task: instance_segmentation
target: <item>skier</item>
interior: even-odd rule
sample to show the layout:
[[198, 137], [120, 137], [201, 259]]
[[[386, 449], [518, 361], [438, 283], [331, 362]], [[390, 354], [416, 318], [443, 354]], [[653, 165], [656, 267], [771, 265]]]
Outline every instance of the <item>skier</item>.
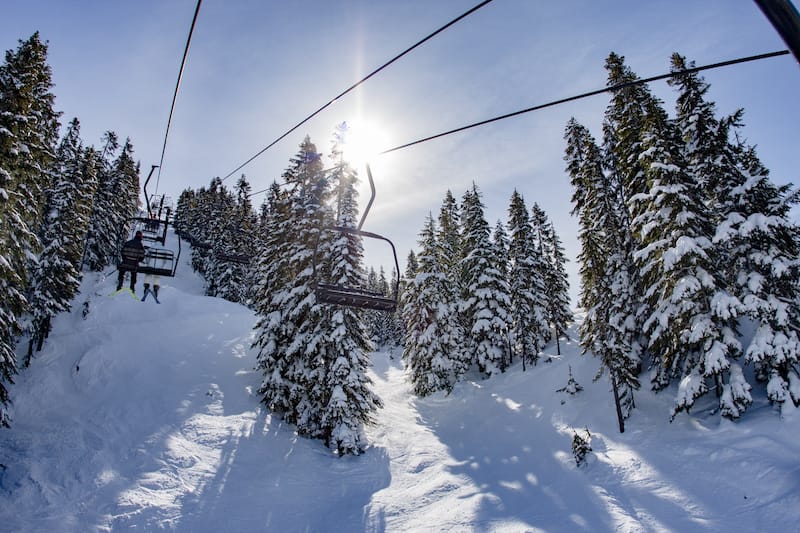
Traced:
[[123, 245], [121, 253], [122, 259], [118, 266], [118, 278], [117, 291], [121, 290], [124, 280], [125, 272], [130, 272], [131, 275], [130, 286], [131, 291], [135, 293], [135, 287], [137, 276], [138, 264], [145, 258], [145, 250], [142, 241], [143, 235], [141, 231], [137, 231], [134, 238], [128, 241]]

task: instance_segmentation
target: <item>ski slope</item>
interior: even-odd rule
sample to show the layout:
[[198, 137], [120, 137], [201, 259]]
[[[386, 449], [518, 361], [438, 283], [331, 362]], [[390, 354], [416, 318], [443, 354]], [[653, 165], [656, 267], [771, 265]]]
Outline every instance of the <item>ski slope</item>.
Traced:
[[[159, 306], [153, 301], [140, 302], [123, 293], [111, 298], [115, 277], [87, 276], [72, 313], [58, 317], [44, 348], [12, 386], [13, 427], [0, 431], [0, 531], [18, 532], [177, 531], [181, 532], [406, 531], [701, 531], [799, 531], [800, 516], [800, 415], [791, 409], [781, 418], [758, 391], [755, 403], [738, 424], [722, 420], [710, 409], [713, 399], [698, 401], [699, 409], [668, 422], [674, 390], [658, 395], [639, 391], [638, 405], [623, 434], [619, 434], [607, 378], [592, 382], [599, 362], [579, 353], [573, 330], [560, 355], [523, 373], [519, 366], [489, 380], [465, 380], [451, 394], [419, 399], [410, 394], [397, 350], [374, 353], [371, 378], [385, 405], [368, 433], [371, 446], [362, 456], [337, 458], [319, 442], [298, 438], [291, 427], [261, 408], [254, 393], [260, 382], [250, 346], [255, 315], [245, 307], [202, 295], [202, 280], [189, 270], [186, 250], [176, 278], [163, 280]], [[577, 468], [570, 449], [573, 430], [587, 427], [593, 436], [587, 464]], [[569, 366], [584, 390], [575, 396], [554, 392], [567, 383]]]

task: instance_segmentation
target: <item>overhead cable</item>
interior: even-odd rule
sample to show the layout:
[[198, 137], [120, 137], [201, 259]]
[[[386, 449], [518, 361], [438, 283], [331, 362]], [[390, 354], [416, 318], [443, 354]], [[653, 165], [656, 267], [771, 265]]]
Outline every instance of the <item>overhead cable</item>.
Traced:
[[[715, 63], [698, 67], [694, 67], [637, 80], [626, 82], [538, 105], [521, 110], [477, 122], [420, 139], [378, 152], [377, 155], [383, 155], [432, 140], [473, 128], [542, 109], [597, 95], [676, 76], [738, 64], [771, 58], [790, 54], [788, 50], [782, 50]], [[266, 188], [249, 194], [250, 197], [266, 192], [270, 188]]]
[[342, 97], [350, 92], [391, 64], [453, 25], [470, 15], [491, 2], [493, 0], [485, 0], [420, 40], [379, 67], [346, 89], [323, 105], [251, 157], [221, 179], [224, 181], [237, 172], [246, 166], [276, 144]]
[[173, 114], [177, 97], [181, 83], [184, 70], [193, 33], [201, 6], [202, 0], [198, 0], [185, 47], [175, 88], [169, 115], [158, 169], [156, 187], [156, 192], [158, 191], [158, 187], [160, 180], [161, 171], [162, 167]]
[[752, 56], [691, 68], [627, 82], [591, 91], [577, 95], [553, 101], [477, 122], [420, 139], [379, 152], [378, 156], [403, 149], [418, 144], [473, 128], [502, 120], [535, 111], [600, 94], [668, 78], [682, 74], [688, 74], [711, 69], [770, 58], [789, 54], [788, 50], [773, 52]]

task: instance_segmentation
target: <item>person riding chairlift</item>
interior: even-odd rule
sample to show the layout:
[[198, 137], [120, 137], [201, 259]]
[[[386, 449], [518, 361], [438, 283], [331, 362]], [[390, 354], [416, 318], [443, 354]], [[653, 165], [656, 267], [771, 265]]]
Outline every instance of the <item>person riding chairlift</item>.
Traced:
[[137, 274], [139, 263], [145, 258], [145, 249], [142, 243], [142, 239], [143, 235], [141, 231], [137, 231], [134, 238], [126, 242], [123, 246], [121, 252], [121, 261], [118, 266], [118, 276], [117, 291], [121, 290], [124, 280], [125, 273], [130, 271], [130, 290], [135, 293], [135, 286], [137, 278]]

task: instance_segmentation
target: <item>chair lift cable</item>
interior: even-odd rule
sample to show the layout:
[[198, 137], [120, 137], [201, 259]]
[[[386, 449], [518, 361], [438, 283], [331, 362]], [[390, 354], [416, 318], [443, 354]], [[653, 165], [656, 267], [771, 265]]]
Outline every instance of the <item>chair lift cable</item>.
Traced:
[[714, 63], [698, 67], [694, 67], [642, 79], [635, 80], [618, 84], [538, 105], [474, 123], [420, 139], [382, 151], [377, 155], [383, 155], [425, 142], [487, 124], [516, 116], [600, 94], [664, 79], [683, 74], [687, 74], [747, 62], [765, 59], [789, 54], [789, 50], [783, 50]]
[[202, 0], [198, 0], [189, 32], [184, 51], [175, 88], [169, 115], [159, 164], [155, 191], [158, 192], [158, 187], [160, 182], [160, 178], [171, 122], [179, 89], [181, 84], [182, 78], [193, 33], [201, 6]]
[[[413, 141], [378, 152], [377, 155], [383, 155], [429, 141], [473, 128], [513, 117], [531, 112], [608, 92], [669, 78], [677, 75], [693, 73], [737, 64], [771, 58], [790, 54], [788, 50], [778, 51], [724, 61], [702, 66], [684, 69], [642, 79], [635, 80], [591, 91], [527, 108], [470, 124]], [[248, 198], [268, 191], [270, 187], [251, 193]]]
[[482, 2], [457, 17], [428, 35], [377, 68], [330, 100], [280, 136], [222, 178], [223, 182], [253, 161], [269, 149], [335, 102], [396, 61], [456, 23], [470, 15], [491, 2], [493, 0], [483, 0]]

